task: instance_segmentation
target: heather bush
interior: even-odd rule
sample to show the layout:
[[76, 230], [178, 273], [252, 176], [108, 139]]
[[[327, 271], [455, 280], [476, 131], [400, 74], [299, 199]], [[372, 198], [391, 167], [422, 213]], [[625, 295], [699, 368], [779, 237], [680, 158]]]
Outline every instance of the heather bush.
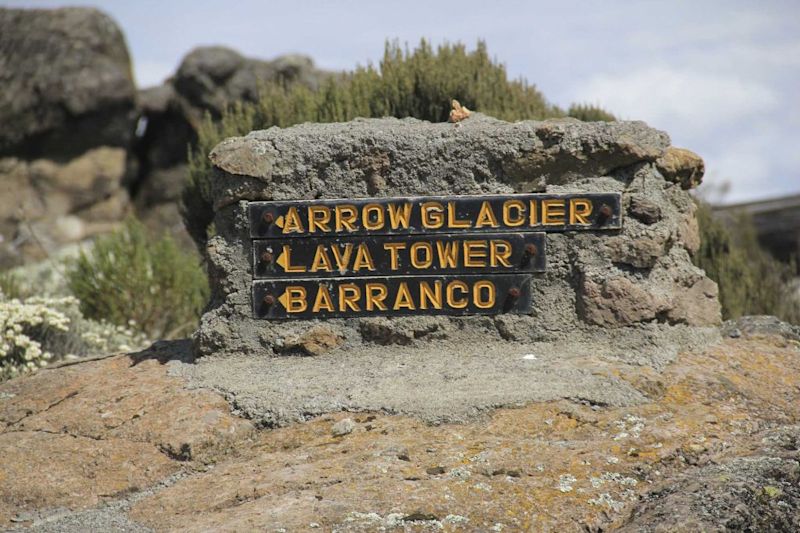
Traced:
[[585, 122], [612, 121], [616, 120], [615, 116], [607, 111], [597, 106], [589, 104], [572, 104], [567, 112], [568, 116], [578, 119]]
[[[199, 127], [197, 144], [189, 153], [190, 175], [183, 196], [183, 211], [187, 229], [203, 251], [210, 227], [212, 211], [207, 182], [210, 165], [207, 156], [213, 147], [224, 138], [274, 126], [285, 127], [304, 122], [328, 122], [347, 121], [357, 117], [413, 117], [434, 122], [447, 121], [453, 98], [470, 109], [505, 120], [543, 119], [568, 115], [561, 108], [547, 102], [535, 86], [523, 80], [509, 80], [504, 65], [490, 58], [485, 42], [479, 42], [475, 50], [469, 52], [463, 44], [447, 44], [434, 48], [424, 40], [412, 51], [402, 48], [396, 43], [387, 43], [379, 66], [368, 65], [340, 75], [328, 77], [316, 91], [303, 85], [277, 81], [263, 85], [258, 103], [234, 103], [219, 121], [214, 121], [209, 114]], [[584, 120], [614, 120], [612, 115], [594, 106], [579, 105], [571, 107], [569, 115]]]
[[96, 240], [90, 251], [84, 252], [68, 264], [67, 280], [70, 291], [78, 299], [81, 313], [89, 319], [107, 322], [125, 328], [132, 320], [138, 329], [150, 338], [173, 338], [186, 335], [194, 329], [208, 296], [208, 282], [197, 256], [184, 250], [167, 234], [159, 238], [149, 235], [141, 223], [130, 218], [122, 229]]

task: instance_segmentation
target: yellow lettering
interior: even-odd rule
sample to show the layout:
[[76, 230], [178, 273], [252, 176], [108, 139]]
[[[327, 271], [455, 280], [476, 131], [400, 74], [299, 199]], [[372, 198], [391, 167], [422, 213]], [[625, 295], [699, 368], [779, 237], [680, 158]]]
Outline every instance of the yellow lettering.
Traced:
[[344, 204], [335, 206], [335, 223], [336, 231], [341, 231], [346, 228], [349, 231], [356, 231], [355, 223], [357, 219], [357, 211], [355, 206], [348, 204]]
[[587, 217], [592, 213], [593, 205], [590, 200], [581, 198], [570, 198], [570, 224], [575, 225], [575, 224], [588, 225], [592, 224]]
[[542, 223], [545, 225], [561, 225], [565, 224], [565, 201], [562, 199], [548, 199], [542, 201]]
[[512, 254], [512, 250], [510, 242], [505, 240], [492, 240], [490, 243], [490, 266], [495, 267], [501, 264], [506, 267], [511, 267], [509, 260]]
[[360, 289], [357, 285], [350, 283], [338, 285], [339, 311], [345, 311], [349, 308], [354, 311], [359, 311], [358, 300], [360, 299], [361, 293]]
[[402, 242], [397, 242], [393, 243], [384, 243], [384, 249], [389, 250], [390, 254], [390, 260], [391, 270], [397, 270], [399, 266], [398, 256], [399, 250], [406, 249], [406, 243]]
[[285, 272], [306, 272], [306, 267], [302, 265], [291, 265], [291, 245], [283, 245], [283, 249], [282, 253], [278, 258], [277, 263], [282, 266]]
[[301, 286], [288, 286], [284, 294], [282, 301], [287, 312], [288, 313], [299, 313], [304, 312], [307, 308], [307, 304], [306, 300], [307, 292], [305, 288]]
[[[362, 210], [363, 227], [369, 230], [378, 230], [383, 228], [385, 220], [383, 208], [377, 204], [366, 204]], [[374, 213], [374, 220], [370, 218]]]
[[471, 221], [463, 219], [459, 220], [457, 217], [456, 208], [456, 203], [452, 201], [448, 203], [448, 228], [471, 228]]
[[285, 217], [284, 225], [282, 231], [283, 234], [296, 232], [297, 233], [302, 233], [305, 231], [297, 209], [296, 207], [290, 207]]
[[371, 311], [376, 308], [385, 311], [387, 308], [384, 302], [388, 294], [387, 288], [384, 284], [378, 283], [367, 283], [365, 287], [366, 310]]
[[438, 202], [424, 202], [421, 206], [421, 215], [423, 227], [427, 229], [436, 229], [441, 228], [444, 224], [444, 213], [442, 204]]
[[332, 265], [326, 247], [323, 245], [318, 245], [315, 251], [315, 253], [310, 270], [312, 272], [322, 271], [329, 272], [333, 271]]
[[538, 225], [537, 216], [537, 209], [536, 200], [531, 200], [529, 203], [530, 208], [529, 211], [529, 226], [534, 226]]
[[401, 227], [405, 228], [409, 228], [412, 204], [406, 202], [400, 205], [394, 204], [388, 204], [389, 218], [392, 229], [397, 229]]
[[406, 282], [400, 282], [395, 300], [393, 307], [394, 310], [398, 310], [402, 308], [414, 310], [415, 308], [408, 286]]
[[488, 201], [483, 201], [478, 215], [475, 224], [475, 228], [478, 228], [486, 226], [493, 227], [498, 227], [497, 220]]
[[338, 270], [343, 273], [349, 265], [351, 254], [352, 256], [353, 245], [352, 243], [348, 243], [344, 245], [344, 251], [340, 250], [336, 245], [332, 245], [331, 249], [338, 267]]
[[440, 241], [436, 241], [437, 250], [440, 268], [456, 268], [458, 261], [459, 249], [458, 242], [454, 241], [448, 242]]
[[482, 267], [486, 267], [486, 251], [487, 245], [486, 241], [464, 241], [464, 267], [471, 268]]
[[319, 284], [317, 294], [312, 308], [312, 312], [317, 313], [323, 309], [330, 312], [334, 312], [334, 308], [332, 300], [328, 287], [324, 284]]
[[425, 310], [429, 309], [428, 302], [432, 305], [434, 309], [442, 309], [442, 281], [433, 281], [434, 285], [432, 289], [428, 282], [422, 281], [420, 284], [420, 309]]
[[314, 233], [317, 227], [323, 232], [330, 232], [329, 221], [330, 223], [331, 215], [330, 208], [326, 206], [308, 206], [309, 233]]
[[[433, 260], [432, 245], [428, 242], [418, 242], [411, 245], [410, 250], [411, 265], [418, 269], [425, 269], [430, 267]], [[421, 258], [420, 250], [424, 250], [424, 259]]]
[[367, 245], [362, 243], [357, 247], [356, 256], [353, 265], [353, 269], [356, 273], [363, 268], [366, 268], [371, 271], [375, 271], [375, 266]]
[[[525, 209], [525, 204], [519, 200], [509, 200], [503, 203], [503, 222], [506, 227], [515, 227], [523, 225], [525, 221], [524, 213]], [[516, 216], [512, 217], [512, 209], [516, 209]]]
[[450, 282], [447, 286], [446, 297], [448, 306], [455, 309], [462, 309], [466, 307], [468, 303], [467, 298], [456, 298], [455, 293], [456, 289], [459, 289], [464, 294], [468, 292], [468, 287], [466, 283], [459, 280]]
[[[481, 309], [487, 309], [493, 307], [495, 303], [496, 293], [495, 287], [493, 283], [487, 280], [482, 280], [475, 283], [473, 287], [473, 302], [475, 306]], [[486, 289], [487, 293], [487, 298], [482, 298], [482, 289]]]

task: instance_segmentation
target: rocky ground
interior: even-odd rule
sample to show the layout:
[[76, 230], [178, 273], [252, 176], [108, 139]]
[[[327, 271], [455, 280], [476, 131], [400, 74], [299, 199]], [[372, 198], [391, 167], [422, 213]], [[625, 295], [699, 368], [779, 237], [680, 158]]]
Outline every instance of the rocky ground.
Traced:
[[[724, 340], [702, 349], [682, 353], [663, 368], [599, 365], [592, 371], [600, 379], [624, 382], [642, 398], [623, 406], [563, 398], [478, 413], [460, 423], [429, 424], [414, 416], [367, 412], [333, 412], [268, 430], [261, 421], [236, 417], [221, 394], [205, 388], [188, 388], [180, 370], [191, 365], [188, 342], [161, 343], [148, 351], [68, 364], [0, 385], [0, 527], [50, 531], [120, 530], [265, 531], [605, 531], [619, 528], [629, 531], [723, 530], [792, 531], [800, 530], [800, 336], [797, 330], [762, 318], [727, 327]], [[322, 361], [335, 354], [306, 359]]]

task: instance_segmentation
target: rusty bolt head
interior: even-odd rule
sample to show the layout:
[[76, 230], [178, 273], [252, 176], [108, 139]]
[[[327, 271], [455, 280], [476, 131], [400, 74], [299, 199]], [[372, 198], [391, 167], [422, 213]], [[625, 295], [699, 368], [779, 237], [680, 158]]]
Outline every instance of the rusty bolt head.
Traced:
[[612, 209], [609, 205], [605, 204], [603, 204], [600, 209], [599, 212], [603, 217], [607, 218], [611, 216], [612, 214]]
[[262, 262], [266, 264], [271, 264], [274, 258], [273, 254], [270, 251], [266, 251], [262, 253], [261, 258]]
[[508, 296], [515, 299], [519, 297], [521, 293], [520, 289], [516, 287], [511, 287], [508, 292]]
[[538, 250], [535, 244], [531, 243], [527, 243], [525, 247], [525, 253], [530, 256], [533, 256], [537, 254]]
[[265, 212], [262, 217], [264, 223], [269, 224], [273, 223], [275, 218], [273, 213], [271, 212]]
[[263, 303], [268, 306], [273, 306], [276, 300], [274, 296], [270, 294], [266, 294], [263, 299]]

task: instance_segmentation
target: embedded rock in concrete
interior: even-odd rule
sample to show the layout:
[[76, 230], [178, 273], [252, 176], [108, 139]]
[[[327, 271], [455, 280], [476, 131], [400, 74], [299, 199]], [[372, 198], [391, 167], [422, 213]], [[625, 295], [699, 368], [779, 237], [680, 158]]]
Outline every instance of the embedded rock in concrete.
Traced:
[[687, 149], [674, 147], [670, 147], [656, 163], [658, 169], [664, 176], [668, 180], [676, 183], [686, 190], [694, 188], [701, 184], [705, 169], [703, 160], [698, 155]]
[[693, 200], [682, 187], [696, 179], [683, 180], [683, 169], [703, 167], [683, 152], [671, 148], [667, 135], [640, 122], [584, 123], [570, 119], [508, 123], [476, 114], [456, 124], [433, 124], [413, 119], [359, 119], [345, 124], [307, 124], [285, 129], [274, 128], [221, 142], [209, 156], [216, 168], [209, 177], [216, 233], [207, 246], [213, 289], [212, 302], [194, 339], [198, 354], [283, 353], [287, 339], [300, 338], [318, 323], [314, 321], [272, 322], [252, 319], [251, 288], [251, 244], [246, 213], [247, 201], [260, 200], [487, 194], [539, 191], [555, 193], [620, 192], [624, 209], [621, 231], [548, 233], [547, 271], [533, 277], [533, 306], [529, 315], [486, 317], [422, 317], [334, 319], [325, 324], [343, 338], [343, 348], [353, 348], [366, 343], [406, 345], [446, 339], [513, 340], [523, 342], [551, 341], [601, 334], [608, 328], [670, 328], [676, 325], [707, 326], [719, 324], [720, 314], [715, 284], [691, 263], [690, 254], [697, 250]]

